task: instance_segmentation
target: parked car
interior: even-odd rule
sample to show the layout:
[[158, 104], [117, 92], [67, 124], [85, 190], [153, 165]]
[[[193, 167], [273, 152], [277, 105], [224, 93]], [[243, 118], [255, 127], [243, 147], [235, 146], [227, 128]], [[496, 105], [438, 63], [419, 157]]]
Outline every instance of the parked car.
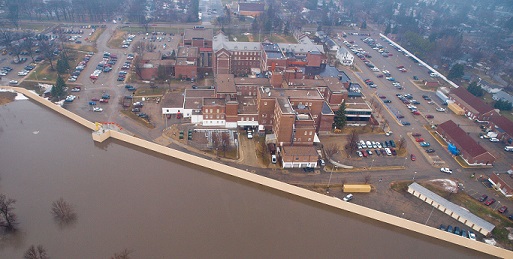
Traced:
[[453, 231], [453, 227], [450, 225], [449, 225], [446, 230], [448, 232], [452, 233]]
[[135, 112], [140, 112], [140, 108], [134, 108], [130, 111]]
[[498, 212], [502, 214], [506, 212], [507, 211], [507, 207], [505, 206], [503, 206], [499, 208], [498, 211]]
[[425, 142], [424, 138], [416, 138], [416, 142]]
[[420, 145], [422, 147], [426, 147], [430, 146], [430, 143], [428, 142], [421, 142]]
[[442, 167], [444, 168], [440, 168], [440, 171], [444, 173], [451, 174], [452, 174], [452, 170], [448, 169], [450, 168]]
[[489, 206], [494, 203], [495, 203], [496, 200], [492, 198], [488, 200], [484, 203], [486, 206]]
[[436, 108], [436, 111], [440, 112], [444, 112], [447, 110], [444, 108], [438, 107], [440, 108]]
[[475, 233], [471, 232], [473, 231], [468, 231], [468, 235], [469, 239], [476, 241], [474, 240], [476, 240], [476, 236]]
[[426, 115], [426, 118], [431, 119], [435, 118], [434, 117], [433, 115]]
[[410, 157], [412, 161], [415, 161], [416, 160], [416, 156], [413, 154], [412, 153]]
[[386, 103], [391, 103], [393, 101], [387, 99], [382, 102]]
[[485, 194], [484, 194], [478, 198], [479, 203], [480, 202], [483, 202], [489, 197]]
[[455, 227], [454, 230], [454, 232], [453, 233], [457, 235], [460, 235], [461, 233], [460, 228], [459, 227]]
[[343, 201], [349, 202], [350, 201], [353, 199], [353, 195], [351, 194], [346, 195], [343, 199]]
[[94, 107], [93, 110], [95, 112], [101, 112], [104, 110], [102, 108], [98, 107]]
[[433, 149], [426, 149], [427, 154], [428, 153], [432, 153], [436, 151]]
[[407, 126], [407, 125], [411, 125], [411, 123], [407, 121], [402, 121], [402, 125]]
[[420, 137], [421, 135], [421, 133], [413, 133], [412, 136], [415, 137]]
[[446, 229], [445, 225], [441, 224], [439, 227], [440, 230], [446, 231]]

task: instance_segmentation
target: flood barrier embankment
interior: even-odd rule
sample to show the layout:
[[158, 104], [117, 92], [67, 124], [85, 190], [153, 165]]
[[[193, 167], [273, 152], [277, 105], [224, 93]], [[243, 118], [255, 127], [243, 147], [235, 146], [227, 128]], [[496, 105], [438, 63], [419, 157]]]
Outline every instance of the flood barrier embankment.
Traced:
[[441, 240], [487, 254], [502, 258], [513, 258], [513, 252], [481, 242], [477, 242], [469, 239], [457, 237], [454, 234], [446, 232], [415, 222], [355, 204], [343, 201], [337, 198], [321, 194], [245, 171], [189, 154], [119, 132], [106, 129], [101, 129], [95, 132], [96, 127], [94, 123], [90, 122], [79, 116], [70, 112], [55, 104], [47, 100], [40, 97], [36, 94], [25, 89], [16, 87], [9, 87], [12, 89], [42, 104], [92, 130], [93, 130], [92, 136], [95, 141], [101, 142], [111, 137], [118, 140], [189, 163], [208, 169], [254, 184], [290, 195], [343, 211], [355, 214], [400, 228], [418, 233], [423, 235]]

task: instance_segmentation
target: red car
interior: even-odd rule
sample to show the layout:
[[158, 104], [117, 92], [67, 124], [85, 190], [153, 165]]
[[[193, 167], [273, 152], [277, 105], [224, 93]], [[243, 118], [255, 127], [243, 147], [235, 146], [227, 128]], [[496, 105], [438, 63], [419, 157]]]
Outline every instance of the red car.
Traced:
[[416, 156], [413, 154], [411, 154], [411, 160], [414, 161], [416, 160]]
[[492, 198], [488, 200], [484, 203], [486, 204], [484, 205], [489, 206], [494, 203], [495, 203], [496, 200]]
[[423, 142], [426, 141], [422, 138], [416, 138], [416, 142]]
[[414, 111], [413, 114], [416, 115], [420, 115], [420, 112], [418, 111]]
[[499, 214], [500, 212], [501, 214], [506, 212], [507, 211], [507, 207], [505, 206], [503, 206], [499, 208], [498, 210]]

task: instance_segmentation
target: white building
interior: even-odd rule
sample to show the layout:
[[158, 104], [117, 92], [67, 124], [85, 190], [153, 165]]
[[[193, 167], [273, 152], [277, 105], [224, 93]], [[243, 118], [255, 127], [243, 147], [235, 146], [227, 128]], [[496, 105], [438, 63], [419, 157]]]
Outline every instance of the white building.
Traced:
[[337, 60], [343, 65], [348, 66], [349, 66], [353, 65], [354, 59], [354, 55], [351, 53], [345, 47], [341, 47], [337, 50], [336, 55]]

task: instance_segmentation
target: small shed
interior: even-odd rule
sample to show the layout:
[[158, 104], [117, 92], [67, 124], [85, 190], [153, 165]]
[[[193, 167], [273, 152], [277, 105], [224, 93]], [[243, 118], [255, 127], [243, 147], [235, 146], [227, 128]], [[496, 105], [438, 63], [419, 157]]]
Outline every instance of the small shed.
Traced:
[[371, 185], [367, 184], [344, 184], [343, 188], [343, 192], [350, 193], [367, 193], [371, 192]]

